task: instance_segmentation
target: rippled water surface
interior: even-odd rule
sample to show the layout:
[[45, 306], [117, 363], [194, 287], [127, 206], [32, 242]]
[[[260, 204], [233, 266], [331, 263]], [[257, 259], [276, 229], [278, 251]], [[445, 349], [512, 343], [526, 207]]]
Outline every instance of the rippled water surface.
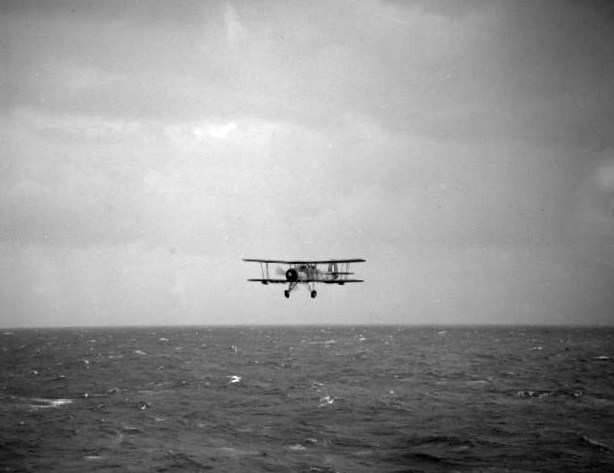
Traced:
[[538, 328], [333, 327], [191, 328], [22, 330], [0, 332], [0, 471], [9, 472], [348, 472], [614, 472], [614, 329]]

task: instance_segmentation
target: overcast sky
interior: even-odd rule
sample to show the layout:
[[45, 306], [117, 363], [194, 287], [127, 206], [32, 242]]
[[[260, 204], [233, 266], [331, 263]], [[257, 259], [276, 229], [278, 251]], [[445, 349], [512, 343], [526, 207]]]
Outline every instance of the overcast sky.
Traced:
[[[254, 323], [543, 323], [614, 324], [614, 9], [609, 1], [416, 0], [412, 1], [39, 1], [0, 2], [0, 327], [39, 326]], [[242, 262], [241, 258], [366, 258], [368, 262], [354, 267], [366, 284], [320, 287], [315, 301], [302, 289], [285, 300], [282, 286], [248, 283], [244, 279], [259, 276], [259, 266]]]

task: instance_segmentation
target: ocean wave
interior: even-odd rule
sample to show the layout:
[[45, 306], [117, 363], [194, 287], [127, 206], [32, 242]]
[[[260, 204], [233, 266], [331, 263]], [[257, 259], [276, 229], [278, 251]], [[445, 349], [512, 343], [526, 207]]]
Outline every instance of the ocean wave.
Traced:
[[33, 409], [39, 409], [56, 408], [72, 404], [74, 401], [70, 399], [51, 399], [37, 398], [33, 398], [28, 402], [28, 406]]

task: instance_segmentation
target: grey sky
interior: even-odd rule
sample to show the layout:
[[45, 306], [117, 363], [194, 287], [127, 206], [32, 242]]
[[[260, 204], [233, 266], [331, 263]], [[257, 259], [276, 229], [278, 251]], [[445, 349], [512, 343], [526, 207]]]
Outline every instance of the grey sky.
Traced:
[[[280, 323], [614, 323], [614, 8], [605, 1], [356, 1], [318, 2], [187, 1], [175, 2], [24, 1], [0, 3], [0, 326], [151, 324]], [[242, 256], [285, 258], [365, 257], [368, 263], [355, 267], [367, 284], [322, 288], [316, 301], [300, 291], [287, 301], [280, 288], [245, 283], [259, 268], [241, 262]]]

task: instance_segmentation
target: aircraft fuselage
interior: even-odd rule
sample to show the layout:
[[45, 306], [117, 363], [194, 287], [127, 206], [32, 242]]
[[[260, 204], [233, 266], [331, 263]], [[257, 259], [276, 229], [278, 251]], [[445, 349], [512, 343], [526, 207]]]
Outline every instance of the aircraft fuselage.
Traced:
[[333, 281], [339, 278], [339, 274], [336, 268], [331, 268], [327, 271], [320, 270], [314, 265], [304, 264], [289, 268], [285, 274], [287, 281], [291, 283], [311, 281], [313, 282], [322, 281]]

